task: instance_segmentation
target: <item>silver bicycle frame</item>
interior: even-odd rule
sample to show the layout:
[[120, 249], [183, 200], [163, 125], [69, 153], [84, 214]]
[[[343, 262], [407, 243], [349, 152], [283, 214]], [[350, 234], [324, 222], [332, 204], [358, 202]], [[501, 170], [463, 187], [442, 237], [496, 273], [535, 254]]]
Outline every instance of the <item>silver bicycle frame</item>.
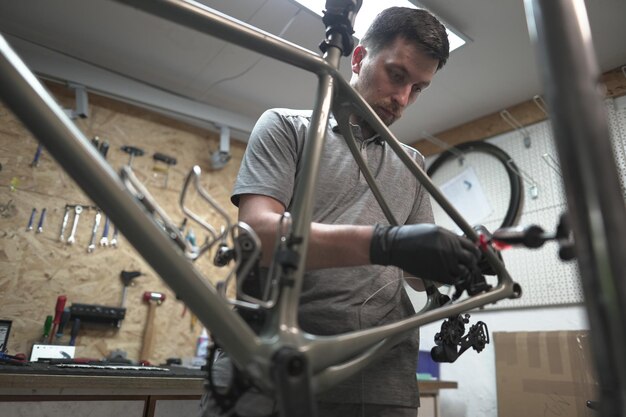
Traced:
[[[296, 320], [311, 218], [312, 192], [319, 165], [329, 114], [333, 110], [350, 147], [354, 147], [354, 140], [345, 128], [348, 113], [355, 111], [363, 116], [399, 156], [403, 162], [470, 239], [477, 240], [475, 232], [437, 189], [422, 170], [403, 150], [402, 146], [364, 101], [337, 72], [340, 52], [332, 46], [323, 57], [214, 11], [196, 2], [180, 0], [121, 0], [148, 12], [316, 74], [319, 80], [311, 126], [304, 151], [302, 180], [298, 183], [294, 197], [292, 236], [302, 243], [291, 248], [301, 255], [298, 268], [285, 278], [296, 283], [291, 287], [283, 287], [277, 307], [269, 312], [273, 315], [274, 333], [257, 336], [183, 255], [180, 250], [127, 191], [119, 177], [104, 160], [4, 40], [0, 38], [0, 65], [1, 97], [6, 103], [80, 186], [122, 231], [128, 240], [199, 319], [217, 338], [239, 368], [245, 371], [259, 386], [271, 390], [276, 386], [272, 373], [272, 357], [282, 347], [288, 346], [302, 353], [308, 359], [313, 390], [319, 392], [354, 374], [399, 342], [406, 333], [414, 328], [519, 294], [520, 290], [493, 252], [487, 252], [487, 259], [498, 274], [498, 285], [488, 292], [384, 326], [335, 336], [314, 336], [301, 331]], [[390, 212], [365, 169], [364, 174], [388, 217]], [[575, 227], [575, 232], [582, 237], [588, 229]], [[357, 152], [353, 152], [360, 166], [364, 165]], [[598, 162], [606, 165], [606, 158]]]

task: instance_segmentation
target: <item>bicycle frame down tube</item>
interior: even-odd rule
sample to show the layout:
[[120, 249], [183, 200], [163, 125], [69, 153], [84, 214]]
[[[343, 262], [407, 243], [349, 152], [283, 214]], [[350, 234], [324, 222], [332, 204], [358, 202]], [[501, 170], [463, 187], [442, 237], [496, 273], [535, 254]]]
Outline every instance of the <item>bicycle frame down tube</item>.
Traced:
[[229, 306], [217, 294], [213, 287], [206, 283], [200, 274], [138, 203], [126, 190], [119, 177], [76, 126], [65, 114], [52, 97], [14, 52], [2, 36], [0, 36], [0, 73], [1, 97], [6, 104], [86, 193], [110, 218], [128, 240], [207, 327], [214, 328], [227, 321], [230, 325], [221, 329], [220, 340], [231, 349], [239, 364], [244, 366], [255, 357], [261, 343], [243, 320], [233, 315]]
[[577, 256], [590, 326], [591, 339], [600, 387], [600, 403], [602, 415], [626, 416], [626, 358], [624, 350], [626, 343], [626, 260], [623, 241], [626, 236], [626, 209], [618, 180], [619, 176], [611, 146], [606, 113], [601, 92], [599, 70], [594, 53], [589, 25], [583, 0], [526, 0], [525, 5], [530, 35], [536, 44], [546, 98], [553, 121], [554, 134], [564, 181], [570, 219], [574, 234]]

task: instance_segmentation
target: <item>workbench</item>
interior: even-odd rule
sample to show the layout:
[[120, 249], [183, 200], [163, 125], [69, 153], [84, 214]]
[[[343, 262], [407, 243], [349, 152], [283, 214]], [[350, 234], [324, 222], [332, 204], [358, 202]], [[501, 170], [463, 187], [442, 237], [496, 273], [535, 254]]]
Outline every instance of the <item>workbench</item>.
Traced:
[[[199, 401], [203, 392], [204, 371], [173, 367], [164, 372], [144, 371], [118, 371], [70, 369], [55, 369], [50, 366], [33, 364], [28, 366], [0, 366], [0, 417], [16, 417], [25, 415], [47, 417], [72, 417], [76, 416], [105, 417], [115, 416], [134, 417], [196, 417], [198, 413]], [[436, 381], [419, 381], [421, 405], [419, 417], [437, 417], [439, 413], [438, 394], [440, 389], [457, 388], [457, 382]]]

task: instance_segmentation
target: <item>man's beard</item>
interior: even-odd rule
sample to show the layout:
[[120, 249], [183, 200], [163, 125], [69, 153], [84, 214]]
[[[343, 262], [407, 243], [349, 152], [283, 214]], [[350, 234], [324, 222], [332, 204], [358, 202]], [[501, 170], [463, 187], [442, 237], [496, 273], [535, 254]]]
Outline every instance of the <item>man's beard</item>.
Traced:
[[382, 103], [374, 105], [374, 108], [376, 113], [386, 126], [389, 126], [399, 119], [400, 115], [398, 106], [390, 105], [386, 105]]

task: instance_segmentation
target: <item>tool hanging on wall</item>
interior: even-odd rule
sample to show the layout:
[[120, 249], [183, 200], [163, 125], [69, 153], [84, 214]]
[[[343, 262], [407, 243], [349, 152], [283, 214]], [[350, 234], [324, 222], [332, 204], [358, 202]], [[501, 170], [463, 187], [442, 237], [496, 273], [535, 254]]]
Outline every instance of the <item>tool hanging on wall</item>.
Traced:
[[140, 356], [140, 360], [147, 362], [151, 355], [154, 332], [154, 322], [156, 307], [164, 302], [166, 298], [165, 294], [156, 292], [145, 292], [143, 295], [143, 301], [148, 303], [148, 315], [145, 328], [142, 347]]
[[177, 164], [176, 158], [157, 152], [155, 152], [153, 156], [155, 163], [153, 167], [153, 171], [163, 173], [164, 175], [164, 179], [163, 188], [167, 188], [170, 167]]
[[32, 167], [37, 167], [39, 164], [40, 157], [43, 149], [43, 146], [40, 144], [38, 144], [33, 160], [30, 165]]
[[134, 157], [139, 156], [143, 156], [145, 152], [144, 151], [144, 150], [133, 146], [125, 145], [121, 147], [121, 150], [129, 154], [129, 158], [128, 167], [132, 167], [132, 164]]
[[90, 253], [94, 251], [96, 247], [96, 237], [100, 222], [101, 218], [101, 214], [99, 208], [98, 210], [97, 208], [95, 217], [90, 240], [89, 244], [87, 248], [87, 252]]
[[114, 225], [114, 230], [112, 238], [110, 242], [110, 246], [114, 248], [117, 248], [118, 246], [118, 230], [117, 226]]
[[43, 332], [42, 343], [46, 343], [47, 340], [50, 334], [51, 329], [53, 320], [53, 316], [52, 315], [48, 315], [45, 320]]
[[32, 231], [33, 229], [33, 224], [34, 220], [37, 210], [36, 208], [32, 208], [31, 214], [27, 225], [26, 231]]
[[102, 236], [99, 242], [99, 245], [103, 247], [107, 247], [109, 243], [108, 241], [109, 229], [109, 224], [110, 222], [108, 216], [106, 216], [105, 219]]
[[106, 159], [109, 148], [110, 147], [108, 141], [104, 140], [101, 141], [99, 137], [98, 136], [94, 136], [91, 141], [94, 146], [99, 152], [103, 157], [105, 159]]
[[61, 295], [57, 297], [55, 309], [55, 315], [54, 315], [52, 331], [49, 332], [48, 343], [52, 343], [53, 337], [55, 336], [60, 323], [67, 299], [66, 295]]
[[108, 141], [104, 140], [100, 145], [98, 149], [99, 151], [102, 155], [105, 160], [107, 157], [108, 151], [110, 147]]
[[72, 245], [75, 243], [76, 239], [76, 233], [78, 222], [78, 221], [83, 210], [83, 207], [80, 205], [76, 205], [74, 208], [74, 216], [72, 228], [71, 233], [68, 239], [67, 238], [67, 243], [68, 245]]
[[71, 329], [69, 345], [71, 346], [75, 346], [76, 340], [80, 327], [81, 322], [79, 318], [75, 318]]
[[62, 222], [60, 234], [59, 239], [59, 241], [63, 242], [65, 241], [65, 237], [64, 235], [69, 218], [71, 208], [72, 208], [70, 205], [66, 204], [65, 206], [65, 210]]
[[57, 341], [63, 337], [63, 335], [65, 327], [69, 321], [71, 316], [69, 308], [64, 308], [57, 331], [55, 336], [57, 340]]
[[123, 270], [120, 274], [120, 278], [122, 282], [123, 287], [121, 300], [120, 307], [125, 307], [126, 298], [127, 294], [127, 287], [134, 285], [133, 282], [134, 279], [144, 274], [139, 271], [125, 271]]
[[42, 212], [41, 212], [37, 228], [36, 232], [38, 233], [42, 233], [43, 231], [43, 226], [45, 219], [47, 209], [45, 208], [43, 208]]

